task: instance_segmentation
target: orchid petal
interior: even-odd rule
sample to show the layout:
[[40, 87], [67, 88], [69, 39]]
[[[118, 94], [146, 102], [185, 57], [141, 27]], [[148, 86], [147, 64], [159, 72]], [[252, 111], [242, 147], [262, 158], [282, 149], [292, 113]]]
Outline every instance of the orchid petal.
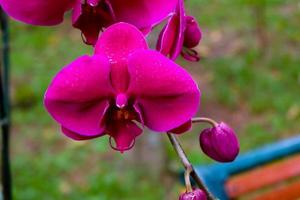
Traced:
[[173, 51], [171, 52], [170, 59], [174, 60], [178, 57], [183, 46], [184, 38], [184, 34], [186, 26], [185, 14], [184, 5], [184, 1], [182, 0], [178, 0], [178, 5], [176, 9], [177, 14], [179, 19], [179, 23], [177, 33], [177, 41], [174, 45]]
[[178, 0], [169, 0], [165, 1], [159, 0], [127, 0], [126, 2], [123, 0], [110, 0], [110, 1], [115, 13], [117, 21], [127, 22], [134, 25], [140, 29], [149, 29], [149, 27], [152, 27], [160, 22], [168, 16], [175, 8]]
[[176, 11], [171, 17], [168, 21], [166, 25], [163, 29], [159, 37], [159, 39], [157, 45], [157, 50], [158, 50], [163, 54], [170, 57], [171, 60], [175, 60], [179, 56], [183, 46], [184, 38], [184, 33], [186, 24], [185, 17], [184, 5], [183, 0], [178, 0], [178, 4], [176, 8]]
[[177, 39], [178, 27], [177, 29], [178, 23], [178, 17], [175, 15], [173, 15], [168, 21], [164, 28], [162, 30], [159, 36], [159, 37], [156, 49], [161, 53], [167, 56], [170, 54]]
[[45, 94], [45, 105], [48, 111], [56, 121], [66, 128], [72, 131], [85, 136], [94, 136], [103, 132], [103, 127], [101, 127], [101, 122], [104, 114], [109, 105], [108, 98], [112, 96], [113, 90], [110, 84], [109, 75], [109, 69], [110, 71], [108, 60], [103, 56], [99, 55], [94, 57], [82, 56], [61, 70], [53, 80]]
[[30, 24], [35, 25], [42, 25], [44, 26], [60, 24], [63, 20], [64, 13], [72, 6], [74, 0], [0, 0], [0, 4], [4, 11], [9, 15], [17, 20]]
[[143, 35], [137, 28], [132, 25], [125, 23], [118, 23], [111, 26], [103, 32], [96, 45], [95, 50], [95, 54], [105, 54], [109, 59], [111, 63], [111, 76], [112, 84], [116, 90], [116, 91], [121, 92], [125, 92], [127, 89], [129, 81], [129, 76], [127, 68], [128, 60], [128, 56], [137, 50], [142, 49], [147, 49], [148, 47]]
[[61, 131], [68, 137], [74, 140], [80, 141], [81, 140], [87, 140], [102, 136], [104, 134], [100, 134], [91, 136], [85, 136], [72, 131], [64, 127], [61, 127]]
[[192, 122], [193, 121], [189, 120], [188, 121], [178, 127], [171, 130], [169, 132], [176, 134], [181, 134], [186, 132], [190, 130], [191, 130], [192, 126]]
[[197, 112], [200, 100], [200, 92], [196, 84], [189, 73], [175, 63], [168, 59], [158, 52], [150, 50], [140, 50], [130, 56], [128, 66], [131, 79], [128, 93], [136, 97], [136, 100], [142, 113], [144, 122], [146, 126], [155, 131], [168, 131], [177, 127], [188, 121]]

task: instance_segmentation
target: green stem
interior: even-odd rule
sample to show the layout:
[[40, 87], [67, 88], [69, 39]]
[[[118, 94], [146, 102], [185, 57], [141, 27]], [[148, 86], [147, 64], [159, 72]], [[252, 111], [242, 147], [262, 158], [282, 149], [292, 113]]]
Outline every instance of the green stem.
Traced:
[[203, 122], [208, 123], [212, 125], [214, 127], [218, 125], [218, 123], [212, 119], [203, 117], [195, 117], [197, 118], [192, 118], [192, 123], [199, 123]]

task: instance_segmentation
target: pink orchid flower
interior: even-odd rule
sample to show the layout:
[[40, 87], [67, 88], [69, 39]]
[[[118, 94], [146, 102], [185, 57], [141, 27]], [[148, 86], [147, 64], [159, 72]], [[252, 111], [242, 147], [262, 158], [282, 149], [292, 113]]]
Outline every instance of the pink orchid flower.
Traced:
[[175, 60], [180, 54], [186, 59], [190, 61], [199, 61], [199, 57], [197, 52], [192, 48], [196, 47], [199, 43], [201, 39], [202, 35], [200, 28], [197, 22], [194, 17], [185, 15], [184, 4], [183, 0], [178, 0], [178, 4], [176, 8], [175, 13], [172, 14], [167, 23], [161, 32], [157, 44], [157, 49], [163, 54], [170, 57], [170, 59]]
[[99, 32], [104, 28], [116, 22], [127, 22], [136, 26], [145, 33], [149, 32], [152, 27], [168, 16], [171, 11], [175, 8], [177, 0], [169, 0], [165, 1], [159, 0], [79, 0], [0, 0], [1, 7], [11, 16], [16, 19], [29, 24], [48, 26], [62, 23], [65, 12], [72, 9], [72, 23], [74, 27], [81, 30], [85, 38], [85, 42], [88, 44], [95, 44], [97, 40]]
[[53, 80], [45, 94], [45, 105], [48, 111], [61, 126], [64, 134], [76, 140], [85, 140], [106, 135], [110, 135], [110, 142], [113, 147], [111, 138], [115, 140], [115, 149], [122, 152], [131, 148], [134, 144], [135, 138], [142, 133], [141, 127], [145, 126], [154, 131], [165, 132], [180, 126], [190, 119], [198, 110], [200, 95], [200, 91], [190, 75], [181, 67], [158, 52], [149, 49], [143, 35], [135, 26], [125, 23], [116, 23], [105, 30], [100, 36], [95, 48], [95, 54], [91, 56], [82, 56], [62, 69]]

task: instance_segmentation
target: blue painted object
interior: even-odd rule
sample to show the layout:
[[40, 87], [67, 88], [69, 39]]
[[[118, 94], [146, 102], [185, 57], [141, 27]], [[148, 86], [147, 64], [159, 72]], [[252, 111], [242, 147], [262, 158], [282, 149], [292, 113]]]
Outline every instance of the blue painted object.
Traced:
[[[250, 169], [270, 162], [293, 154], [300, 153], [300, 136], [296, 136], [288, 139], [279, 141], [279, 142], [271, 144], [244, 154], [238, 156], [238, 157], [234, 162], [222, 164], [220, 163], [204, 166], [196, 166], [195, 169], [197, 173], [201, 178], [210, 191], [218, 198], [222, 200], [227, 200], [229, 199], [226, 193], [224, 186], [227, 179], [231, 176]], [[183, 177], [183, 172], [180, 176]]]

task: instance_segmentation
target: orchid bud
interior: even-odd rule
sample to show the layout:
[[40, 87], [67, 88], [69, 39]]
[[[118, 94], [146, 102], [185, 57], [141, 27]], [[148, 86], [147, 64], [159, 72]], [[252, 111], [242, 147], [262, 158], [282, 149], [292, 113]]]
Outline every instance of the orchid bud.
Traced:
[[199, 138], [202, 151], [208, 156], [213, 159], [220, 162], [230, 162], [234, 160], [237, 156], [239, 152], [239, 144], [237, 136], [236, 136], [234, 131], [226, 124], [222, 122], [216, 126], [212, 128], [208, 128], [202, 131]]
[[184, 46], [188, 48], [192, 48], [196, 47], [199, 43], [201, 39], [202, 35], [200, 28], [197, 22], [194, 17], [190, 16], [186, 16], [185, 18], [186, 22], [186, 26], [184, 38]]
[[207, 200], [205, 193], [201, 190], [200, 189], [196, 189], [191, 192], [186, 192], [180, 195], [179, 200]]

